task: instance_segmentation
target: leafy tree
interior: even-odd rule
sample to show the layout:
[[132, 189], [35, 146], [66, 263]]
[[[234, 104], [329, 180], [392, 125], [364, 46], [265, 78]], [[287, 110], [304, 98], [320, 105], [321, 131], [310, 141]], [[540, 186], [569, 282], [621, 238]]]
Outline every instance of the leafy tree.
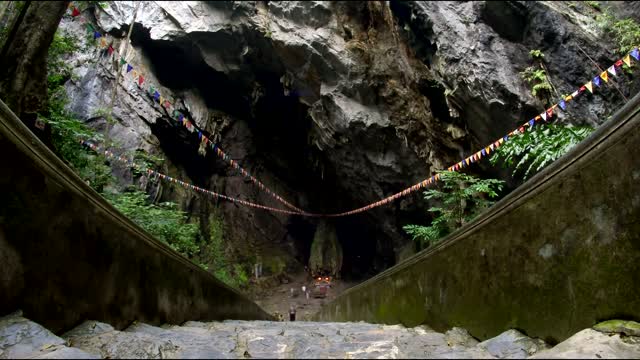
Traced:
[[524, 171], [523, 180], [540, 170], [550, 163], [556, 160], [589, 135], [595, 130], [590, 127], [581, 127], [567, 126], [555, 124], [550, 124], [545, 126], [538, 126], [522, 134], [512, 137], [500, 147], [496, 151], [490, 159], [491, 164], [502, 163], [505, 167], [510, 168], [514, 166], [513, 177], [520, 171]]
[[428, 211], [436, 215], [430, 226], [414, 225], [407, 225], [402, 228], [418, 243], [420, 248], [437, 243], [440, 239], [471, 220], [483, 210], [493, 203], [486, 198], [495, 198], [505, 182], [495, 179], [481, 179], [467, 174], [456, 172], [442, 171], [440, 172], [441, 189], [431, 189], [424, 192], [424, 199], [429, 200], [435, 200], [441, 205], [432, 207]]

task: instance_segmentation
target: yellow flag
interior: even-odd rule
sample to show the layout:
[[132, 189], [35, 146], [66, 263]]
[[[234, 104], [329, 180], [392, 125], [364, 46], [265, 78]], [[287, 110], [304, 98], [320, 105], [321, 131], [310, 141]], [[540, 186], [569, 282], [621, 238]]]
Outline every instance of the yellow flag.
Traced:
[[593, 92], [592, 83], [590, 80], [589, 82], [585, 84], [585, 86], [592, 94]]
[[605, 82], [608, 82], [608, 75], [606, 71], [605, 71], [601, 73], [600, 76]]
[[101, 38], [101, 42], [100, 43], [101, 47], [105, 47], [106, 45], [106, 40], [103, 38], [105, 37]]
[[625, 64], [630, 67], [631, 66], [630, 55], [628, 54], [622, 59]]

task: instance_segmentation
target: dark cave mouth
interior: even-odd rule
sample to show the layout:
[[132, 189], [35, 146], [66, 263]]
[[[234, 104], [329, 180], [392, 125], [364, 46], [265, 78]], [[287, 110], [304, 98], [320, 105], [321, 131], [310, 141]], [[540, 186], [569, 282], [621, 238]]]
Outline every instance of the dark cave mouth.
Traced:
[[[207, 107], [225, 112], [238, 121], [244, 121], [253, 135], [253, 144], [256, 156], [244, 160], [248, 162], [260, 163], [294, 191], [305, 195], [310, 211], [333, 212], [359, 207], [359, 203], [340, 187], [340, 181], [331, 170], [320, 169], [316, 164], [326, 161], [322, 152], [312, 146], [309, 137], [312, 121], [308, 113], [309, 108], [301, 102], [296, 90], [286, 92], [280, 80], [283, 74], [276, 69], [271, 71], [266, 64], [249, 64], [247, 76], [260, 86], [262, 95], [254, 99], [250, 95], [253, 90], [236, 82], [226, 74], [214, 70], [205, 63], [198, 48], [183, 39], [177, 42], [150, 39], [148, 30], [136, 23], [132, 36], [132, 43], [141, 49], [151, 63], [154, 73], [162, 85], [174, 90], [197, 89], [205, 101]], [[194, 184], [214, 191], [211, 182], [212, 175], [240, 176], [229, 170], [229, 166], [210, 151], [204, 156], [198, 154], [199, 140], [197, 132], [191, 133], [174, 119], [163, 117], [151, 125], [152, 133], [159, 139], [162, 150], [172, 162], [181, 166]], [[336, 220], [336, 232], [343, 251], [342, 278], [351, 280], [361, 281], [394, 264], [395, 254], [378, 254], [376, 226], [366, 215], [345, 217]], [[313, 219], [291, 216], [287, 226], [289, 234], [294, 240], [297, 253], [295, 257], [301, 264], [308, 264], [316, 224]], [[285, 208], [275, 201], [265, 205]], [[296, 199], [286, 199], [295, 204]]]

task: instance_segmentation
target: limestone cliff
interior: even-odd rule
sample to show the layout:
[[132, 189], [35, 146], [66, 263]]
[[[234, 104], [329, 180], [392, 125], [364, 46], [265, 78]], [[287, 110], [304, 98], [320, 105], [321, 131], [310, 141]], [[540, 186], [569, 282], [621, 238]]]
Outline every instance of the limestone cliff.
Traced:
[[[188, 114], [203, 131], [249, 171], [293, 204], [313, 212], [339, 212], [368, 204], [423, 179], [500, 136], [543, 110], [543, 104], [532, 95], [518, 73], [530, 64], [529, 50], [542, 49], [553, 83], [560, 94], [571, 92], [600, 71], [585, 55], [604, 67], [617, 58], [612, 44], [603, 41], [593, 19], [597, 11], [582, 3], [572, 6], [567, 2], [397, 2], [248, 1], [244, 2], [147, 2], [143, 2], [135, 21], [130, 46], [124, 58], [145, 71], [147, 82], [155, 84], [163, 94], [171, 94], [180, 110]], [[198, 137], [177, 124], [147, 91], [125, 76], [121, 78], [114, 108], [115, 125], [108, 132], [127, 149], [139, 149], [166, 157], [165, 172], [223, 194], [278, 207], [278, 203], [238, 176], [212, 154], [198, 155]], [[344, 272], [376, 272], [393, 264], [411, 241], [400, 228], [407, 223], [425, 220], [425, 206], [416, 195], [364, 214], [335, 220], [336, 233], [344, 251]], [[259, 255], [282, 258], [287, 263], [306, 263], [316, 223], [313, 219], [270, 213], [220, 202], [226, 225], [226, 241], [240, 262]], [[76, 76], [67, 85], [72, 109], [97, 128], [104, 128], [104, 119], [95, 112], [109, 103], [116, 76], [87, 38], [82, 24], [66, 17], [61, 25], [64, 30], [79, 35], [87, 44], [87, 51], [70, 59]], [[84, 11], [100, 28], [123, 40], [134, 13], [134, 1], [120, 1]], [[597, 124], [624, 100], [611, 88], [592, 96], [591, 102], [562, 115], [560, 121]], [[214, 204], [174, 186], [142, 183], [163, 199], [179, 201], [206, 230]], [[473, 170], [501, 177], [506, 173], [483, 164]], [[118, 172], [124, 183], [141, 182], [123, 168]], [[638, 9], [614, 4], [617, 11], [634, 16]], [[638, 82], [621, 86], [627, 96], [638, 89]]]

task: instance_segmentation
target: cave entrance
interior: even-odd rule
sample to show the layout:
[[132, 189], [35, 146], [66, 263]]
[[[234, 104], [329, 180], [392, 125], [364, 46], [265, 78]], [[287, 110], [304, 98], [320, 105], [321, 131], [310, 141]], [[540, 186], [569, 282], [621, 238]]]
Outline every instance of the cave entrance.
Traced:
[[343, 261], [341, 273], [343, 278], [347, 281], [359, 282], [373, 276], [382, 270], [381, 266], [382, 264], [376, 251], [377, 245], [376, 231], [360, 215], [356, 215], [337, 219], [336, 224], [336, 229], [338, 240], [342, 247], [343, 253]]
[[[195, 89], [209, 108], [227, 113], [236, 121], [244, 122], [252, 133], [251, 154], [245, 161], [265, 168], [292, 193], [299, 196], [288, 200], [312, 211], [323, 212], [337, 212], [352, 207], [360, 201], [351, 197], [340, 185], [341, 180], [331, 170], [325, 154], [312, 145], [310, 137], [312, 123], [307, 106], [300, 101], [297, 89], [283, 86], [284, 66], [264, 57], [251, 56], [243, 66], [228, 74], [214, 70], [203, 60], [201, 51], [189, 37], [170, 41], [151, 40], [147, 29], [135, 23], [132, 39], [133, 46], [142, 48], [161, 84], [174, 90]], [[379, 254], [377, 243], [376, 224], [367, 216], [358, 215], [335, 219], [336, 235], [343, 250], [342, 278], [354, 281], [362, 281], [393, 264], [394, 254]], [[209, 152], [203, 157], [197, 155], [198, 143], [197, 134], [188, 132], [173, 120], [160, 118], [152, 127], [152, 131], [159, 139], [163, 150], [174, 163], [183, 165], [188, 176], [201, 186], [209, 188], [213, 173], [224, 175], [225, 165]], [[275, 239], [273, 244], [291, 252], [291, 259], [304, 265], [308, 264], [313, 237], [318, 223], [317, 219], [292, 216], [288, 219], [286, 239]], [[271, 216], [257, 211], [255, 217]], [[266, 204], [281, 208], [281, 204]]]

